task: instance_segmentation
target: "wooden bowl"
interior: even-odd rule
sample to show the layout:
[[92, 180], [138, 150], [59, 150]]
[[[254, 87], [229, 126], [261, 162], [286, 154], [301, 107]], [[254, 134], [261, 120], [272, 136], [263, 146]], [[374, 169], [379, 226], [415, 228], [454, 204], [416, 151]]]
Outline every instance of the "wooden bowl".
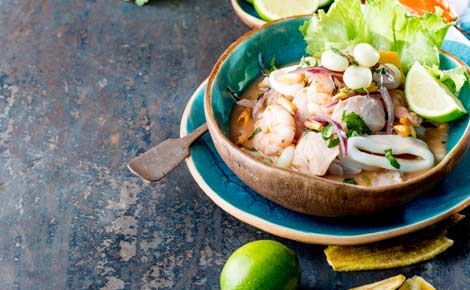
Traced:
[[247, 2], [244, 0], [231, 0], [231, 3], [235, 11], [238, 16], [242, 21], [244, 23], [249, 27], [252, 28], [256, 28], [260, 27], [266, 23], [266, 21], [262, 20], [256, 12], [252, 5]]
[[[255, 79], [259, 76], [258, 55], [261, 53], [266, 62], [273, 57], [281, 64], [288, 64], [299, 60], [305, 51], [305, 44], [298, 28], [309, 16], [297, 16], [265, 24], [263, 27], [248, 32], [232, 44], [219, 58], [210, 75], [204, 101], [205, 116], [212, 139], [218, 152], [224, 161], [240, 179], [257, 192], [270, 200], [291, 210], [311, 215], [331, 217], [367, 215], [400, 206], [431, 189], [451, 172], [461, 159], [469, 146], [470, 134], [468, 115], [450, 124], [448, 148], [449, 152], [441, 162], [423, 175], [396, 185], [373, 187], [364, 187], [351, 185], [276, 167], [257, 160], [241, 150], [228, 138], [230, 114], [235, 102], [227, 91], [227, 86], [235, 91], [241, 92]], [[441, 68], [449, 69], [458, 65], [466, 66], [463, 62], [441, 50]], [[470, 87], [467, 83], [461, 94], [460, 99], [466, 107], [470, 109]]]

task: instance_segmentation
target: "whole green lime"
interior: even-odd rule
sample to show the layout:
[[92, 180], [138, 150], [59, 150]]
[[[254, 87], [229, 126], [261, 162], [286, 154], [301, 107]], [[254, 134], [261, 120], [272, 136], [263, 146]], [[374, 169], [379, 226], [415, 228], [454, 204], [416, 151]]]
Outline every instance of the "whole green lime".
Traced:
[[259, 289], [268, 290], [272, 289], [287, 290], [297, 289], [300, 283], [301, 273], [298, 259], [294, 252], [281, 243], [271, 240], [259, 240], [244, 245], [235, 251], [228, 259], [221, 273], [220, 284], [222, 290], [230, 290], [234, 289], [241, 290], [254, 290]]

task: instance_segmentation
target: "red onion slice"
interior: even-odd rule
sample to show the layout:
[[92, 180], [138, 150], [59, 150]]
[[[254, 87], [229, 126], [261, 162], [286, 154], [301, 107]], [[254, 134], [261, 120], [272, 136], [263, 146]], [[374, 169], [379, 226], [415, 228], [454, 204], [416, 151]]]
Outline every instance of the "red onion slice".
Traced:
[[330, 70], [324, 67], [320, 67], [310, 66], [309, 67], [305, 67], [296, 69], [288, 73], [303, 73], [308, 72], [314, 74], [325, 74], [332, 75], [338, 77], [343, 77], [343, 73]]
[[328, 109], [333, 107], [337, 105], [339, 102], [340, 101], [336, 101], [331, 103], [330, 103], [326, 105], [325, 104], [325, 108], [329, 108]]
[[250, 108], [252, 108], [256, 105], [257, 101], [256, 100], [242, 99], [238, 101], [237, 100], [236, 104], [244, 107], [252, 109]]
[[252, 112], [252, 116], [255, 118], [258, 114], [262, 108], [268, 96], [268, 92], [264, 93], [262, 97], [258, 99], [256, 103], [253, 108]]
[[387, 115], [386, 132], [387, 134], [391, 134], [393, 133], [394, 113], [394, 105], [391, 97], [388, 91], [384, 86], [383, 84], [382, 84], [379, 90], [384, 101], [385, 107], [386, 107]]

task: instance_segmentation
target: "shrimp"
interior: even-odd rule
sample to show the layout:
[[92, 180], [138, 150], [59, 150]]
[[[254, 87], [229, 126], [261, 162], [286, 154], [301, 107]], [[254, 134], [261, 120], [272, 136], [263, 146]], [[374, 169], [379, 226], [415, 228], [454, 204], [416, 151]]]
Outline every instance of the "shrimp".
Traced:
[[319, 114], [331, 114], [333, 108], [327, 108], [326, 105], [334, 102], [333, 97], [329, 94], [324, 92], [318, 91], [324, 88], [318, 88], [314, 86], [310, 86], [303, 89], [296, 94], [292, 102], [296, 106], [298, 110], [297, 114], [300, 119], [300, 123], [314, 115]]
[[292, 144], [296, 132], [294, 118], [289, 112], [279, 105], [269, 105], [262, 114], [260, 119], [257, 120], [255, 124], [255, 132], [258, 131], [253, 138], [253, 144], [255, 148], [267, 156], [278, 155], [282, 153], [285, 148]]
[[327, 94], [331, 96], [332, 95], [334, 90], [335, 90], [336, 85], [332, 78], [329, 75], [321, 73], [316, 73], [314, 74], [309, 74], [307, 78], [311, 88], [315, 88], [317, 92]]

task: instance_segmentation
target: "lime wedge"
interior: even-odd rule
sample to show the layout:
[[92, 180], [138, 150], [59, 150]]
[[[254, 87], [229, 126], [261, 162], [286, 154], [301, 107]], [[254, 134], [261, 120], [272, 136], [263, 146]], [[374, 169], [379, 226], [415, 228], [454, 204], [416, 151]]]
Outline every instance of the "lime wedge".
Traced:
[[332, 3], [334, 0], [319, 0], [319, 8], [324, 7]]
[[405, 86], [405, 90], [406, 98], [411, 109], [416, 113], [426, 119], [438, 122], [448, 122], [459, 118], [466, 114], [467, 112], [462, 103], [443, 85], [432, 76], [423, 66], [416, 62], [411, 68], [408, 73]]
[[255, 9], [260, 16], [263, 20], [270, 21], [282, 18], [296, 15], [311, 14], [315, 12], [319, 6], [319, 0], [254, 0], [254, 5]]

